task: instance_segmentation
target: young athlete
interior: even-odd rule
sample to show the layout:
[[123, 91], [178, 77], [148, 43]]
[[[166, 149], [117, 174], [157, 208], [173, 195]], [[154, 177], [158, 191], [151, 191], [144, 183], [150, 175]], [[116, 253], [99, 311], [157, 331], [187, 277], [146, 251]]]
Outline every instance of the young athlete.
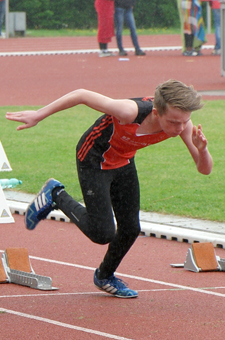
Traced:
[[[115, 277], [114, 273], [125, 255], [134, 243], [140, 232], [139, 215], [139, 186], [134, 157], [137, 150], [152, 144], [158, 143], [172, 137], [180, 136], [187, 147], [194, 161], [199, 172], [206, 175], [210, 173], [213, 165], [211, 156], [207, 148], [207, 140], [203, 134], [201, 126], [193, 126], [191, 119], [191, 112], [202, 107], [201, 98], [193, 88], [175, 80], [169, 80], [157, 86], [154, 99], [149, 97], [135, 99], [115, 100], [97, 93], [82, 89], [71, 92], [48, 105], [36, 111], [24, 111], [6, 114], [7, 119], [24, 123], [16, 128], [20, 130], [34, 126], [47, 117], [55, 113], [77, 105], [82, 104], [104, 113], [82, 136], [77, 146], [77, 169], [85, 204], [85, 208], [72, 198], [65, 190], [63, 184], [54, 179], [49, 179], [26, 211], [25, 220], [26, 227], [31, 230], [54, 209], [61, 209], [79, 228], [89, 239], [98, 244], [109, 244], [105, 257], [99, 267], [94, 274], [94, 284], [99, 288], [117, 297], [130, 298], [139, 296], [137, 291], [129, 289], [123, 281]], [[117, 222], [117, 228], [114, 224], [113, 211]]]

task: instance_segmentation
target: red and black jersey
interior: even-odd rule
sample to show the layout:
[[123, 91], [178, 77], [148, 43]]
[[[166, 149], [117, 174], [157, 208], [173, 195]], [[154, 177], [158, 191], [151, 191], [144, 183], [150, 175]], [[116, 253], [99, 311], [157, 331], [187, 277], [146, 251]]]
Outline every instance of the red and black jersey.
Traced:
[[77, 156], [80, 162], [85, 166], [89, 166], [105, 170], [118, 168], [127, 165], [130, 161], [130, 159], [134, 157], [137, 150], [160, 142], [170, 137], [165, 132], [161, 132], [153, 134], [137, 135], [136, 130], [147, 116], [152, 112], [153, 106], [152, 98], [148, 97], [144, 98], [138, 98], [132, 99], [138, 104], [138, 114], [134, 122], [127, 124], [120, 124], [118, 119], [110, 115], [104, 115], [98, 118], [94, 124], [83, 134], [77, 146]]

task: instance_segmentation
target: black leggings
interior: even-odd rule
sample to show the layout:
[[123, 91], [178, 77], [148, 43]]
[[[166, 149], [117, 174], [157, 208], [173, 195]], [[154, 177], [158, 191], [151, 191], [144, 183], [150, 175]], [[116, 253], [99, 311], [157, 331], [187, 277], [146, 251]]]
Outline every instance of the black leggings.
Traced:
[[185, 32], [184, 36], [185, 40], [185, 47], [188, 48], [193, 48], [194, 34], [186, 34]]
[[[85, 167], [81, 167], [79, 161], [77, 161], [78, 174], [86, 208], [73, 199], [66, 191], [62, 191], [58, 196], [52, 195], [59, 209], [63, 211], [78, 227], [86, 236], [94, 242], [100, 244], [104, 244], [109, 243], [108, 250], [100, 267], [99, 279], [107, 278], [113, 274], [123, 258], [135, 241], [140, 232], [139, 215], [140, 198], [139, 197], [139, 184], [134, 160], [132, 159], [130, 164], [119, 169], [107, 170], [102, 170]], [[117, 223], [117, 227], [115, 227], [113, 212]]]

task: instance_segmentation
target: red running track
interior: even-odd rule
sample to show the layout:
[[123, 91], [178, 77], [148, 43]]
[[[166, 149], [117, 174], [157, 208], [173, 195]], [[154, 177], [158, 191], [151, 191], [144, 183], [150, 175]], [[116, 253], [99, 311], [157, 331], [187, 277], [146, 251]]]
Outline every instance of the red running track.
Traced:
[[[99, 58], [97, 53], [81, 54], [67, 54], [0, 57], [1, 69], [1, 81], [4, 85], [1, 89], [0, 106], [15, 105], [44, 105], [64, 94], [78, 88], [87, 88], [117, 98], [127, 98], [154, 94], [155, 87], [160, 83], [170, 78], [178, 79], [188, 84], [192, 84], [199, 91], [225, 91], [225, 78], [221, 76], [221, 56], [212, 56], [212, 49], [203, 49], [203, 56], [195, 57], [183, 57], [180, 50], [172, 50], [148, 51], [145, 57], [135, 57], [133, 52], [129, 52], [129, 60], [121, 61], [118, 56], [107, 58]], [[29, 38], [1, 40], [0, 45], [0, 52], [19, 51], [30, 51], [62, 50], [86, 48], [97, 48], [95, 37], [91, 37], [83, 39], [79, 38]], [[168, 46], [181, 46], [181, 39], [179, 35], [171, 36], [139, 36], [143, 46], [149, 47]], [[225, 97], [204, 95], [203, 99], [220, 99]], [[208, 35], [208, 45], [212, 46], [214, 41], [213, 35]], [[125, 37], [126, 47], [131, 47], [129, 37]], [[115, 40], [111, 45], [115, 47]]]
[[[25, 230], [23, 216], [15, 215], [15, 224], [0, 224], [0, 250], [4, 251], [7, 247], [24, 247], [28, 249], [35, 272], [40, 275], [50, 276], [53, 281], [53, 286], [58, 287], [58, 291], [45, 292], [13, 284], [1, 284], [0, 307], [1, 332], [0, 339], [6, 340], [23, 339], [100, 339], [169, 340], [174, 339], [185, 340], [214, 339], [223, 340], [225, 328], [225, 289], [224, 272], [193, 273], [180, 268], [173, 269], [169, 263], [184, 263], [189, 244], [141, 236], [127, 255], [118, 269], [119, 277], [128, 282], [130, 287], [139, 291], [139, 297], [135, 299], [118, 299], [97, 290], [93, 284], [93, 273], [103, 257], [107, 247], [93, 244], [72, 224], [47, 220], [42, 222], [33, 232]], [[225, 90], [225, 80], [220, 74], [220, 57], [211, 56], [212, 50], [206, 49], [203, 56], [192, 58], [182, 56], [180, 50], [152, 52], [148, 50], [146, 57], [136, 57], [129, 51], [129, 61], [120, 61], [118, 57], [100, 59], [96, 53], [84, 54], [68, 54], [10, 57], [1, 57], [1, 82], [5, 85], [1, 87], [0, 105], [44, 105], [69, 91], [82, 87], [97, 91], [118, 98], [151, 95], [158, 83], [171, 78], [178, 79], [194, 86], [199, 91]], [[82, 39], [20, 39], [1, 40], [0, 52], [40, 50], [55, 50], [57, 44], [66, 49], [73, 49], [72, 42], [79, 48], [96, 48], [96, 40]], [[141, 38], [141, 46], [169, 46], [180, 45], [180, 37], [153, 37]], [[224, 258], [224, 249], [216, 249], [216, 254]], [[217, 96], [203, 96], [207, 98], [225, 98]], [[209, 43], [213, 44], [213, 38], [211, 34]]]
[[[0, 305], [1, 334], [0, 338], [5, 340], [28, 339], [52, 339], [56, 340], [67, 339], [131, 339], [140, 340], [203, 339], [207, 340], [216, 339], [220, 340], [224, 339], [225, 288], [223, 272], [214, 272], [194, 273], [181, 268], [172, 268], [169, 263], [184, 263], [189, 244], [166, 240], [140, 236], [118, 269], [118, 276], [128, 282], [130, 287], [139, 291], [139, 297], [135, 299], [119, 299], [97, 290], [93, 284], [93, 272], [102, 259], [107, 247], [93, 244], [71, 223], [48, 220], [42, 221], [34, 231], [27, 231], [24, 226], [23, 216], [14, 215], [15, 224], [0, 224], [1, 237], [0, 242], [0, 248], [2, 252], [8, 247], [24, 247], [28, 249], [32, 266], [36, 274], [52, 277], [54, 287], [59, 287], [58, 291], [41, 291], [13, 284], [1, 284]], [[216, 254], [223, 258], [225, 254], [223, 249], [216, 249]]]

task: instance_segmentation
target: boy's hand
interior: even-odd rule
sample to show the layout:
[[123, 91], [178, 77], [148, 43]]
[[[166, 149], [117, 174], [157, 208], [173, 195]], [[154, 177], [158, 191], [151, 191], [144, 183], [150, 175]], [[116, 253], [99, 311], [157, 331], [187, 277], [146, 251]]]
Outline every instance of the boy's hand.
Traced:
[[199, 123], [198, 128], [195, 126], [193, 126], [192, 139], [193, 144], [194, 144], [199, 151], [204, 151], [206, 149], [207, 145], [207, 140], [202, 131], [202, 128], [200, 124]]
[[38, 122], [36, 118], [35, 120], [35, 115], [36, 111], [23, 111], [19, 112], [7, 112], [6, 117], [9, 120], [17, 121], [25, 124], [17, 127], [17, 129], [18, 131], [24, 129], [29, 128], [33, 126], [37, 125]]

